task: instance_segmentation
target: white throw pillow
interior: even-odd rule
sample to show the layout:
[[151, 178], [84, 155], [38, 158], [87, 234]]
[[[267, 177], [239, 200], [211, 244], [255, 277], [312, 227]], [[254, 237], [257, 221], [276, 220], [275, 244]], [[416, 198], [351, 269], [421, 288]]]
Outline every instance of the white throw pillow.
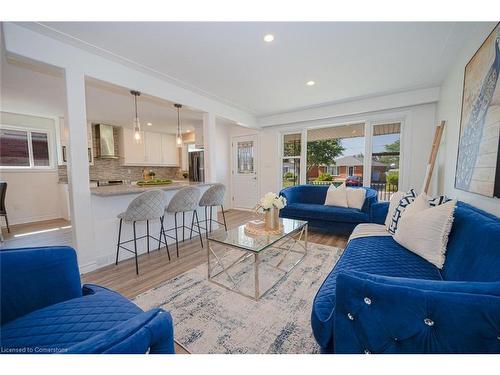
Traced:
[[344, 183], [338, 187], [335, 187], [332, 183], [327, 192], [325, 201], [325, 205], [333, 206], [348, 207], [346, 187]]
[[346, 189], [347, 197], [347, 203], [349, 208], [352, 208], [361, 209], [363, 205], [365, 200], [366, 190], [362, 188], [348, 188]]
[[456, 200], [452, 200], [440, 205], [434, 207], [429, 204], [429, 199], [425, 194], [421, 194], [411, 204], [407, 206], [402, 215], [395, 234], [393, 238], [401, 245], [430, 262], [440, 269], [443, 268], [449, 233], [453, 223]]
[[388, 231], [390, 229], [389, 228], [392, 222], [392, 219], [394, 215], [395, 211], [398, 206], [400, 201], [404, 195], [404, 192], [398, 191], [392, 195], [390, 201], [387, 215], [385, 221], [385, 226]]

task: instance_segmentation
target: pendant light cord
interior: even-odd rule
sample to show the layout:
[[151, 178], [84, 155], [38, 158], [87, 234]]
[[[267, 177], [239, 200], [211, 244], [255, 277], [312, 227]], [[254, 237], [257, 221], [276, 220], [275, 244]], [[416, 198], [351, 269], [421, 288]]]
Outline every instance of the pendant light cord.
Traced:
[[134, 94], [135, 110], [135, 115], [136, 121], [138, 117], [137, 104], [137, 94]]

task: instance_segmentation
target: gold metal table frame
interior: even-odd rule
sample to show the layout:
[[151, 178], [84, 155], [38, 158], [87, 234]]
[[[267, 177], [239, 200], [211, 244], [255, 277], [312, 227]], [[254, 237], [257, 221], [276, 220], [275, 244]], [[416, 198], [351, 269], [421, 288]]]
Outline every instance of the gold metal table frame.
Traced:
[[[208, 281], [241, 295], [257, 301], [264, 296], [291, 272], [305, 257], [307, 253], [308, 243], [308, 225], [306, 221], [304, 225], [286, 234], [280, 239], [259, 251], [247, 249], [231, 244], [222, 242], [208, 238], [207, 242], [207, 261]], [[280, 277], [269, 287], [261, 293], [260, 288], [259, 267], [261, 263], [261, 257], [262, 253], [266, 252], [270, 249], [278, 249], [283, 251], [281, 258], [276, 265], [265, 263], [285, 273]], [[255, 291], [253, 295], [241, 291], [236, 281], [229, 271], [234, 266], [253, 256], [254, 258], [253, 266], [254, 272], [254, 283]], [[226, 248], [235, 249], [244, 253], [234, 261], [228, 265], [224, 265], [221, 258], [217, 255], [212, 247], [211, 242], [214, 242]], [[280, 267], [290, 253], [295, 253], [303, 255], [286, 270]], [[230, 287], [214, 279], [223, 273], [227, 275], [234, 288]], [[215, 267], [211, 267], [211, 258], [213, 257], [216, 263], [223, 269], [214, 274], [211, 273]], [[301, 251], [295, 249], [296, 244], [303, 250]], [[303, 237], [304, 243], [301, 242]]]

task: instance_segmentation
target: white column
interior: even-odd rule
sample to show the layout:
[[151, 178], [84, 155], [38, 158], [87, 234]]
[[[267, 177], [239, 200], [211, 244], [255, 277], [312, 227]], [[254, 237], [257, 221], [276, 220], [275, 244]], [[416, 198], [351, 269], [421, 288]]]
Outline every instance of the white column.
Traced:
[[[216, 120], [215, 113], [204, 113], [203, 118], [203, 129], [204, 151], [204, 164], [205, 182], [217, 182], [216, 177]], [[227, 161], [228, 163], [231, 161]]]
[[90, 189], [88, 155], [87, 150], [87, 128], [85, 94], [85, 81], [83, 71], [66, 68], [65, 73], [67, 106], [66, 121], [69, 130], [68, 153], [68, 168], [69, 196], [70, 200], [73, 243], [77, 251], [79, 265], [81, 270], [93, 269], [95, 264], [95, 249]]

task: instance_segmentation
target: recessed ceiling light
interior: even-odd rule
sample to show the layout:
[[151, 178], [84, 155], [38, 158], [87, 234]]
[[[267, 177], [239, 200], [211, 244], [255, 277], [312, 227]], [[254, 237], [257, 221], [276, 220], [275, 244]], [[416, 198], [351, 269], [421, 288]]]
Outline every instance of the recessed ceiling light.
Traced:
[[192, 131], [190, 130], [186, 130], [186, 133], [190, 133]]
[[307, 80], [306, 85], [311, 86], [315, 85], [315, 81], [311, 80], [309, 81], [308, 82]]
[[274, 39], [274, 35], [270, 34], [266, 34], [264, 37], [264, 41], [269, 43], [273, 41]]
[[150, 121], [149, 123], [148, 121], [147, 126], [152, 126], [153, 125]]

